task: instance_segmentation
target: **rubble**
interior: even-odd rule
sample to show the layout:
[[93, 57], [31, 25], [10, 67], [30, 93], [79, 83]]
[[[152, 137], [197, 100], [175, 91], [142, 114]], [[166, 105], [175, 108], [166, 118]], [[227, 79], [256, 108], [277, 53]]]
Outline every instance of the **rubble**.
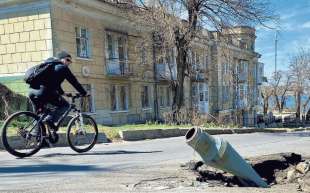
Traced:
[[[310, 158], [302, 158], [302, 156], [298, 154], [292, 153], [282, 153], [280, 154], [275, 154], [257, 157], [252, 158], [247, 160], [252, 166], [259, 175], [266, 181], [269, 186], [278, 185], [284, 185], [290, 183], [296, 184], [297, 191], [306, 192], [310, 192]], [[199, 161], [197, 162], [189, 162], [187, 165], [188, 169], [193, 171], [196, 175], [196, 181], [207, 183], [209, 187], [215, 186], [226, 187], [234, 187], [238, 186], [241, 187], [245, 185], [235, 176], [230, 174], [206, 165]]]

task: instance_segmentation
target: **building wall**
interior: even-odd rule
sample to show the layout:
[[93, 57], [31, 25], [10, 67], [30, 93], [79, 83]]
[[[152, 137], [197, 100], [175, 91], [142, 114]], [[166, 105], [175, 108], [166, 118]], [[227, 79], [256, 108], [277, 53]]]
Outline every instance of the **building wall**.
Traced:
[[[65, 2], [60, 0], [55, 0], [52, 5], [52, 19], [54, 48], [55, 52], [62, 50], [66, 50], [72, 54], [73, 58], [73, 65], [70, 67], [82, 84], [90, 84], [93, 88], [92, 92], [96, 115], [97, 120], [102, 123], [109, 124], [120, 124], [128, 122], [142, 121], [153, 118], [154, 114], [153, 96], [154, 88], [152, 54], [150, 34], [138, 32], [132, 22], [131, 24], [124, 15], [114, 7], [94, 1], [89, 4], [83, 2], [79, 3], [72, 1]], [[106, 52], [106, 38], [107, 32], [126, 34], [127, 39], [128, 53], [128, 61], [130, 68], [130, 75], [125, 77], [121, 76], [109, 76], [107, 71]], [[78, 57], [76, 49], [75, 27], [84, 27], [88, 29], [90, 33], [90, 43], [91, 57], [86, 59]], [[111, 111], [111, 85], [123, 85], [128, 86], [128, 110]], [[142, 86], [150, 86], [149, 99], [150, 107], [142, 109], [141, 96]], [[144, 43], [146, 51], [146, 62], [141, 64], [141, 50], [139, 45]], [[90, 71], [89, 76], [83, 76], [82, 69], [85, 65]], [[70, 84], [66, 83], [64, 86], [67, 90], [74, 91]]]
[[[230, 122], [246, 126], [255, 126], [255, 113], [257, 93], [256, 66], [258, 62], [259, 54], [255, 53], [253, 44], [255, 43], [255, 32], [253, 29], [246, 27], [239, 27], [231, 30], [229, 34], [234, 33], [233, 39], [228, 42], [215, 34], [215, 40], [217, 40], [216, 46], [213, 47], [213, 52], [214, 62], [218, 69], [216, 84], [217, 84], [218, 92], [217, 102], [218, 108], [218, 118], [220, 122]], [[237, 105], [239, 98], [237, 98], [237, 91], [240, 87], [241, 83], [245, 84], [247, 88], [247, 102], [246, 106], [241, 107]], [[241, 61], [246, 61], [248, 65], [247, 64], [246, 81], [240, 81], [240, 76], [237, 71], [237, 67]], [[239, 45], [240, 41], [246, 42], [246, 45]], [[225, 93], [226, 88], [229, 88], [229, 97], [226, 91]], [[225, 37], [225, 31], [224, 33], [224, 39]], [[229, 66], [228, 71], [227, 66]]]
[[[129, 20], [129, 16], [109, 4], [98, 1], [55, 0], [51, 1], [31, 0], [21, 1], [15, 0], [10, 3], [0, 3], [0, 70], [1, 76], [22, 76], [26, 69], [41, 62], [45, 59], [54, 55], [59, 51], [65, 50], [72, 54], [73, 62], [70, 68], [83, 85], [89, 85], [95, 116], [99, 123], [112, 124], [120, 124], [131, 122], [144, 121], [155, 117], [155, 94], [157, 91], [157, 100], [159, 104], [162, 91], [169, 87], [169, 81], [159, 81], [155, 91], [155, 82], [152, 39], [152, 33], [143, 27], [141, 23]], [[235, 33], [240, 35], [235, 38], [250, 45], [241, 49], [236, 45], [227, 45], [216, 34], [208, 35], [201, 40], [194, 41], [192, 48], [200, 57], [200, 64], [206, 68], [203, 81], [209, 84], [209, 113], [221, 119], [244, 111], [254, 118], [253, 108], [235, 109], [234, 102], [235, 93], [234, 88], [230, 89], [229, 100], [223, 99], [223, 79], [233, 79], [231, 74], [223, 75], [223, 64], [229, 62], [234, 69], [237, 60], [242, 59], [249, 61], [249, 67], [248, 86], [255, 88], [256, 84], [253, 72], [257, 62], [257, 55], [254, 51], [255, 32], [250, 28], [235, 28]], [[111, 76], [107, 69], [107, 33], [123, 34], [127, 38], [129, 73], [125, 76]], [[112, 92], [112, 85], [128, 87], [128, 109], [122, 110], [113, 110], [111, 104], [113, 99]], [[82, 58], [77, 55], [76, 27], [86, 28], [89, 33], [90, 58]], [[192, 83], [198, 81], [186, 77], [184, 89], [185, 108], [192, 108]], [[171, 111], [171, 107], [173, 94], [171, 90], [166, 92], [165, 105], [159, 105], [159, 118], [164, 118], [163, 113]], [[141, 95], [143, 86], [149, 86], [149, 105], [146, 109], [142, 107]], [[63, 86], [66, 91], [75, 91], [66, 81]], [[142, 59], [142, 47], [146, 51]], [[252, 105], [253, 94], [249, 101]], [[87, 68], [88, 73], [82, 73]]]
[[26, 69], [34, 65], [39, 63], [44, 59], [53, 56], [53, 51], [51, 27], [50, 8], [48, 1], [38, 1], [34, 3], [30, 3], [26, 5], [12, 6], [8, 3], [4, 6], [0, 6], [0, 70], [1, 76], [22, 76]]

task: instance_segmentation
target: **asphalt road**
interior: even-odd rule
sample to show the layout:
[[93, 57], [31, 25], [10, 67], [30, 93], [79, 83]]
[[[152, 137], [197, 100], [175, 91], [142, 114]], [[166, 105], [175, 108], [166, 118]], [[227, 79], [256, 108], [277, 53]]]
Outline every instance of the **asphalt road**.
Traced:
[[[87, 153], [83, 154], [77, 154], [68, 147], [60, 148], [43, 149], [38, 153], [30, 158], [18, 159], [3, 151], [0, 152], [0, 192], [110, 192], [116, 192], [133, 191], [137, 185], [149, 179], [157, 179], [172, 176], [181, 176], [178, 170], [181, 164], [193, 160], [200, 160], [199, 156], [186, 144], [184, 136], [176, 138], [171, 138], [131, 142], [125, 142], [105, 144], [97, 144], [94, 149]], [[231, 143], [234, 148], [244, 157], [249, 157], [284, 152], [293, 152], [302, 154], [310, 158], [310, 132], [298, 132], [294, 133], [264, 133], [220, 135]], [[154, 187], [150, 186], [149, 190], [156, 190]], [[187, 188], [181, 190], [186, 193]]]

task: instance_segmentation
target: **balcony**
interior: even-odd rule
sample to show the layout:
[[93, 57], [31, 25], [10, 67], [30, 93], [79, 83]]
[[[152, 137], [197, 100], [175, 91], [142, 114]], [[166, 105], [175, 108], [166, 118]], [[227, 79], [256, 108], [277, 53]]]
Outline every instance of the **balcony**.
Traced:
[[131, 66], [128, 61], [128, 60], [111, 59], [107, 59], [109, 60], [106, 60], [106, 72], [108, 76], [117, 77], [127, 77], [132, 75], [132, 69], [130, 68]]
[[264, 81], [264, 77], [262, 76], [258, 76], [257, 79], [257, 85], [261, 85]]
[[156, 64], [156, 78], [159, 80], [176, 80], [177, 74], [176, 65], [175, 65], [171, 67], [171, 72], [167, 64]]
[[207, 79], [207, 74], [203, 72], [195, 72], [197, 73], [193, 73], [192, 76], [191, 75], [193, 81], [202, 82], [206, 81], [208, 78]]
[[242, 100], [238, 100], [237, 103], [237, 107], [243, 109], [247, 107], [247, 100], [243, 99]]
[[248, 73], [246, 72], [239, 72], [238, 75], [238, 80], [239, 84], [241, 82], [247, 82], [248, 78]]
[[192, 65], [191, 73], [191, 77], [193, 81], [204, 81], [208, 79], [208, 73], [207, 69], [201, 67], [201, 65], [194, 65], [193, 67]]

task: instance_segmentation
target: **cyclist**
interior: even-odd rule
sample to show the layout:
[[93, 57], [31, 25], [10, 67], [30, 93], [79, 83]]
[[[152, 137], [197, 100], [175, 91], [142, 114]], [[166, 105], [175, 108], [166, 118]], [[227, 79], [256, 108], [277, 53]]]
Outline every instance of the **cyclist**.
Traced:
[[[52, 61], [56, 63], [53, 67], [52, 72], [47, 75], [44, 80], [40, 81], [39, 85], [30, 85], [29, 97], [34, 105], [34, 109], [38, 114], [44, 105], [49, 104], [56, 107], [54, 111], [50, 112], [46, 118], [42, 121], [45, 123], [52, 129], [53, 129], [55, 132], [56, 128], [54, 123], [57, 122], [64, 112], [69, 108], [69, 104], [61, 95], [65, 94], [61, 86], [62, 82], [66, 79], [82, 96], [86, 96], [88, 94], [73, 74], [69, 68], [69, 66], [72, 62], [72, 58], [70, 54], [65, 51], [62, 51], [57, 54], [57, 58], [50, 58], [45, 61]], [[37, 133], [37, 130], [33, 131]]]

